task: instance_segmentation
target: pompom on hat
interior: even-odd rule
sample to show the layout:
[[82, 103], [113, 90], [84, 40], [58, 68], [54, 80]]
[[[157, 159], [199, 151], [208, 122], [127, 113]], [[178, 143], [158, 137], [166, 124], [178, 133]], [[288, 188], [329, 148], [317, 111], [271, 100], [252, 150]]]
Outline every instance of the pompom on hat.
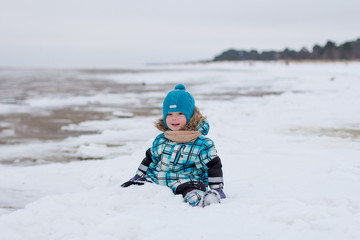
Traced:
[[165, 98], [163, 102], [163, 118], [165, 125], [166, 123], [166, 117], [168, 113], [175, 112], [179, 112], [183, 113], [186, 117], [188, 123], [190, 119], [193, 115], [195, 107], [195, 101], [192, 95], [188, 92], [187, 92], [185, 87], [183, 84], [179, 84], [175, 86], [174, 90], [170, 91]]

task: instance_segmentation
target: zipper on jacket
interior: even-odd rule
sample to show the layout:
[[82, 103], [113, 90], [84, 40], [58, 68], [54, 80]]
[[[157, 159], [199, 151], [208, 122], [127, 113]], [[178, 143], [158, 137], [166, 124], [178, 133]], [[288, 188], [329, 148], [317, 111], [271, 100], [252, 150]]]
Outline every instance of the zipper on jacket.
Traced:
[[177, 164], [179, 160], [179, 158], [180, 158], [182, 154], [181, 154], [184, 147], [185, 149], [185, 145], [182, 145], [178, 151], [175, 157], [174, 164]]

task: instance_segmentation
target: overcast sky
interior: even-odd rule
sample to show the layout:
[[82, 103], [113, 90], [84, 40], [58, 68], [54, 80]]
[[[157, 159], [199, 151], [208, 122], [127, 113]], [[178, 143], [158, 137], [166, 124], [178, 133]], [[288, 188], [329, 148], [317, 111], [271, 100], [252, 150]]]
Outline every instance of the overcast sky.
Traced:
[[158, 63], [207, 60], [230, 48], [250, 50], [281, 50], [286, 47], [297, 50], [304, 46], [311, 49], [314, 44], [324, 45], [329, 39], [338, 44], [360, 38], [360, 0], [252, 0], [245, 1], [237, 0], [88, 0], [0, 0], [0, 66], [119, 66], [133, 64]]

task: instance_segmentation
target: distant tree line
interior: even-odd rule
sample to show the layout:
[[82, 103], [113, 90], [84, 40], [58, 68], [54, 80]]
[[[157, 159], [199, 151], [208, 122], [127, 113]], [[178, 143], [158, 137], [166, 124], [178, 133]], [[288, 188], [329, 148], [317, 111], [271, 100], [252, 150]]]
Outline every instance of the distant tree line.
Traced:
[[322, 48], [319, 44], [314, 46], [311, 51], [304, 47], [299, 51], [291, 50], [287, 48], [282, 51], [267, 51], [259, 52], [256, 50], [252, 50], [248, 51], [244, 50], [238, 50], [232, 49], [225, 51], [219, 55], [214, 58], [213, 61], [229, 61], [252, 60], [312, 60], [349, 60], [360, 59], [360, 38], [355, 41], [346, 42], [338, 46], [334, 42], [328, 41]]

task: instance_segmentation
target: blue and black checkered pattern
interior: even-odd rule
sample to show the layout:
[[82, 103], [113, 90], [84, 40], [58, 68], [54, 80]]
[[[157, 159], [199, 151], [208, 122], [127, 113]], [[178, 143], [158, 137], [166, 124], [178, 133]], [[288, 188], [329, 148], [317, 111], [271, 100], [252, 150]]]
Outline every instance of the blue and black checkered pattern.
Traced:
[[206, 119], [198, 128], [202, 134], [194, 142], [182, 143], [173, 142], [166, 138], [164, 133], [158, 135], [154, 141], [150, 150], [137, 171], [137, 175], [144, 177], [148, 180], [161, 185], [168, 186], [176, 194], [180, 194], [175, 191], [180, 185], [199, 182], [206, 186], [210, 185], [210, 188], [222, 188], [223, 183], [222, 176], [221, 163], [219, 158], [213, 141], [205, 136], [209, 130], [209, 125]]
[[198, 206], [205, 194], [205, 192], [200, 190], [192, 190], [192, 191], [186, 194], [184, 198], [185, 202], [189, 203], [192, 206]]

